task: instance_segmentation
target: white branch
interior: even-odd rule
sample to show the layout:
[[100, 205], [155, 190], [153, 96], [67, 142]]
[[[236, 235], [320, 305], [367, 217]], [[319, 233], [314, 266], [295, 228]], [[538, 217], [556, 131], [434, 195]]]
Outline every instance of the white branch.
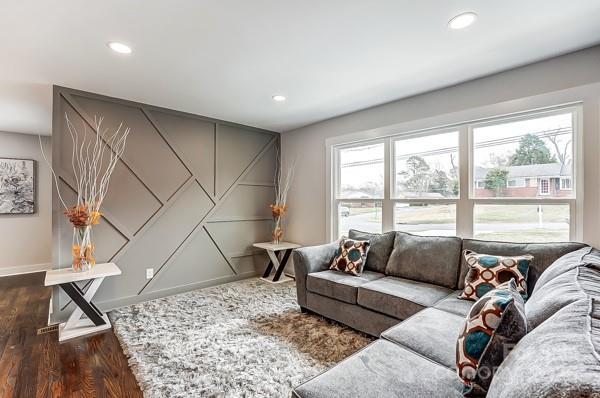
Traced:
[[[112, 134], [107, 134], [108, 129], [102, 129], [103, 118], [94, 117], [94, 122], [90, 133], [88, 135], [88, 127], [83, 121], [83, 135], [81, 136], [65, 112], [66, 125], [72, 140], [72, 146], [71, 163], [75, 180], [77, 195], [76, 206], [85, 206], [90, 214], [99, 210], [108, 191], [109, 182], [113, 172], [124, 152], [130, 128], [123, 129], [122, 122]], [[52, 169], [60, 200], [64, 207], [68, 208], [61, 196], [56, 175]], [[95, 133], [95, 137], [91, 136]]]

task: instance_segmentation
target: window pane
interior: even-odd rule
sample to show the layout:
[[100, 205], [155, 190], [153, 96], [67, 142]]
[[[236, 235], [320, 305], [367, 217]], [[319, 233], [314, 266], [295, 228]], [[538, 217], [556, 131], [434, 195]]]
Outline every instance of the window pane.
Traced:
[[394, 216], [395, 230], [421, 235], [448, 236], [456, 236], [456, 205], [452, 204], [415, 204], [397, 203], [395, 206]]
[[382, 232], [382, 202], [340, 202], [338, 208], [338, 236], [348, 236], [349, 229], [356, 229], [362, 231], [380, 233]]
[[473, 189], [474, 197], [506, 197], [521, 198], [550, 197], [573, 197], [573, 191], [567, 183], [561, 183], [562, 178], [571, 180], [573, 174], [572, 149], [572, 113], [561, 114], [474, 128], [474, 150]]
[[522, 242], [540, 242], [569, 241], [569, 226], [570, 208], [569, 204], [549, 205], [489, 205], [475, 205], [474, 214], [474, 234], [476, 239]]
[[340, 183], [339, 192], [340, 198], [353, 199], [383, 198], [384, 192], [384, 143], [375, 144], [343, 149], [339, 150], [340, 168]]
[[414, 138], [396, 140], [394, 146], [395, 152], [395, 196], [399, 198], [457, 198], [459, 193], [458, 176], [458, 132], [445, 133]]

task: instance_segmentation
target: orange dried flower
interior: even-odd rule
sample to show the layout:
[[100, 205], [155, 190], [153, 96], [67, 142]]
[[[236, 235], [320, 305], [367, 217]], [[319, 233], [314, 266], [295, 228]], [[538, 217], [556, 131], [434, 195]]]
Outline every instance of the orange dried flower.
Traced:
[[90, 219], [90, 224], [93, 225], [97, 225], [100, 223], [100, 219], [102, 216], [104, 214], [98, 211], [92, 211]]
[[86, 206], [80, 205], [82, 206], [74, 206], [66, 210], [64, 213], [68, 218], [72, 225], [76, 228], [82, 228], [88, 225], [88, 221], [89, 217], [88, 210]]
[[273, 218], [277, 218], [285, 215], [287, 211], [287, 205], [283, 205], [271, 204], [270, 207], [272, 212], [272, 216]]
[[98, 211], [92, 211], [90, 215], [87, 205], [81, 205], [79, 206], [74, 206], [66, 210], [64, 213], [68, 218], [72, 225], [76, 228], [83, 228], [89, 225], [98, 225], [103, 214]]

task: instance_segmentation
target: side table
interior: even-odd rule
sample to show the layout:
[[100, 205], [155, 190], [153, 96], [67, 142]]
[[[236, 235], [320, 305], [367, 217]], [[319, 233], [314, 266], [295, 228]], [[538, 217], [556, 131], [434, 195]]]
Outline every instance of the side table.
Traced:
[[[44, 286], [53, 286], [58, 285], [71, 299], [77, 306], [66, 322], [59, 324], [59, 341], [62, 341], [108, 329], [112, 326], [111, 325], [107, 315], [102, 313], [91, 301], [105, 277], [120, 275], [122, 271], [113, 263], [104, 263], [100, 264], [96, 264], [91, 270], [82, 272], [76, 272], [69, 268], [68, 269], [52, 270], [46, 272]], [[93, 280], [85, 293], [76, 283], [77, 281]], [[88, 318], [81, 318], [85, 314]]]
[[[256, 243], [252, 246], [266, 250], [270, 260], [263, 274], [262, 279], [272, 283], [284, 282], [287, 279], [280, 280], [282, 273], [293, 250], [302, 246], [297, 244], [288, 242], [280, 242], [278, 245], [270, 242], [266, 242], [262, 243]], [[276, 271], [272, 280], [267, 279], [268, 278], [274, 266]], [[278, 254], [284, 251], [283, 257], [280, 262]]]

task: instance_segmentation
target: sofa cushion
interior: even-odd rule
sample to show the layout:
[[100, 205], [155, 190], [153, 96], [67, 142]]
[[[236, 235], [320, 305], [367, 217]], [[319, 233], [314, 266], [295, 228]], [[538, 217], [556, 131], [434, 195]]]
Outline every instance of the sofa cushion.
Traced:
[[329, 269], [337, 270], [354, 276], [358, 276], [362, 273], [366, 260], [370, 245], [368, 241], [362, 241], [346, 238], [342, 238]]
[[384, 273], [394, 244], [395, 232], [391, 231], [383, 234], [363, 232], [358, 230], [350, 229], [349, 232], [349, 238], [357, 240], [368, 240], [370, 243], [370, 247], [366, 262], [365, 269], [377, 272]]
[[306, 294], [307, 302], [306, 308], [311, 311], [338, 322], [350, 326], [354, 329], [366, 333], [378, 339], [382, 332], [399, 323], [399, 320], [395, 318], [360, 306], [355, 304], [351, 304], [308, 291], [307, 290]]
[[474, 304], [467, 316], [456, 345], [456, 351], [457, 373], [464, 383], [465, 387], [463, 392], [467, 396], [476, 396], [485, 395], [490, 385], [494, 372], [504, 359], [508, 348], [516, 344], [527, 332], [527, 323], [524, 311], [524, 302], [515, 280], [512, 279], [487, 293]]
[[470, 310], [474, 302], [469, 300], [460, 299], [459, 296], [462, 292], [462, 290], [456, 290], [435, 304], [434, 307], [435, 308], [458, 315], [464, 318]]
[[428, 308], [416, 314], [399, 324], [383, 332], [380, 336], [383, 338], [406, 347], [419, 354], [451, 369], [456, 369], [456, 342], [464, 322], [464, 317], [433, 308]]
[[578, 250], [565, 254], [552, 263], [539, 277], [533, 292], [534, 293], [553, 279], [575, 268], [588, 264], [594, 264], [600, 268], [600, 251], [592, 247], [587, 246]]
[[420, 236], [396, 231], [394, 246], [387, 265], [385, 274], [389, 275], [442, 286], [452, 289], [456, 289], [461, 251], [461, 238], [455, 237], [442, 237]]
[[525, 305], [525, 309], [529, 330], [534, 329], [549, 318], [560, 309], [572, 303], [581, 299], [585, 299], [589, 294], [600, 298], [600, 268], [596, 269], [591, 263], [573, 268], [543, 284], [542, 286], [538, 285], [531, 297]]
[[[528, 276], [528, 294], [531, 295], [538, 278], [546, 268], [563, 255], [587, 246], [582, 243], [571, 242], [561, 243], [517, 243], [488, 241], [469, 239], [464, 239], [462, 245], [463, 250], [470, 250], [475, 252], [496, 255], [512, 256], [529, 254], [533, 256], [534, 258], [530, 265]], [[458, 281], [458, 289], [464, 289], [464, 281], [468, 270], [468, 266], [463, 256], [461, 260], [460, 273]]]
[[527, 277], [530, 263], [533, 259], [532, 255], [510, 256], [504, 256], [484, 254], [477, 253], [466, 249], [463, 254], [466, 262], [469, 267], [469, 271], [465, 279], [465, 287], [460, 296], [461, 298], [474, 301], [482, 297], [488, 292], [502, 284], [514, 278], [518, 291], [522, 294], [524, 298], [527, 298]]
[[451, 291], [445, 287], [394, 277], [386, 277], [361, 285], [358, 289], [357, 303], [361, 306], [403, 320], [420, 311], [435, 304], [441, 299], [447, 296]]
[[332, 368], [299, 386], [295, 388], [293, 393], [295, 397], [304, 398], [338, 398], [361, 397], [396, 398], [400, 397], [415, 398], [419, 397], [438, 398], [462, 398], [461, 389], [461, 383], [454, 372], [398, 345], [382, 339], [375, 342], [341, 362]]
[[352, 304], [356, 304], [358, 287], [374, 280], [384, 277], [386, 275], [369, 271], [365, 271], [359, 276], [354, 276], [333, 270], [328, 270], [320, 272], [308, 274], [307, 279], [307, 290], [321, 295], [342, 301]]
[[524, 337], [513, 349], [496, 372], [488, 391], [487, 398], [527, 397], [531, 398], [552, 397], [570, 398], [581, 397], [600, 397], [600, 299], [587, 298], [573, 303], [563, 308]]

